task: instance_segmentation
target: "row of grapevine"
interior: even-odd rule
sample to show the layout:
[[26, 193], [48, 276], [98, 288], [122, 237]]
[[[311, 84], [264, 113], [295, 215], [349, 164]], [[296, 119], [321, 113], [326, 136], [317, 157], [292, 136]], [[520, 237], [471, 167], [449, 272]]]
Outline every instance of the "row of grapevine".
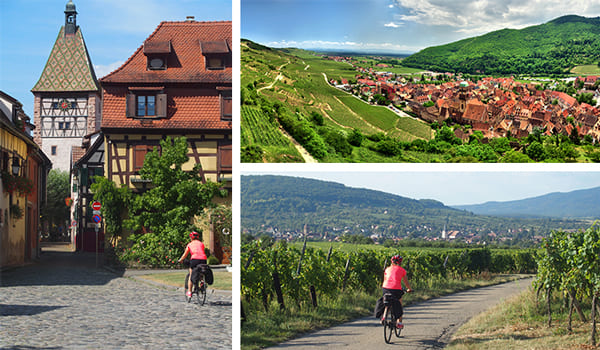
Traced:
[[433, 278], [442, 279], [455, 279], [475, 275], [484, 271], [507, 273], [517, 272], [526, 273], [535, 272], [535, 251], [493, 251], [483, 248], [469, 249], [429, 250], [402, 252], [393, 249], [383, 250], [359, 250], [352, 252], [344, 252], [337, 250], [327, 252], [320, 249], [309, 248], [301, 250], [280, 241], [272, 247], [263, 248], [260, 241], [255, 241], [242, 247], [241, 293], [247, 302], [262, 303], [267, 309], [270, 299], [274, 298], [274, 280], [279, 284], [283, 298], [299, 303], [309, 300], [311, 285], [320, 296], [333, 296], [344, 290], [356, 290], [375, 292], [380, 288], [384, 269], [392, 255], [401, 254], [404, 258], [403, 265], [407, 271], [409, 279], [413, 288], [426, 288], [428, 281]]
[[552, 318], [550, 299], [551, 291], [559, 291], [568, 295], [570, 303], [569, 321], [567, 328], [571, 331], [571, 315], [574, 307], [584, 323], [585, 316], [580, 307], [580, 300], [592, 298], [591, 307], [592, 330], [590, 340], [593, 346], [596, 341], [596, 311], [598, 307], [598, 298], [600, 294], [600, 227], [594, 226], [584, 231], [572, 232], [556, 231], [544, 240], [542, 245], [543, 251], [538, 260], [538, 271], [535, 283], [539, 291], [545, 290], [548, 307], [548, 326], [551, 326]]
[[242, 129], [242, 143], [246, 145], [253, 144], [257, 144], [267, 146], [291, 146], [290, 141], [273, 125], [267, 119], [257, 108], [249, 106], [242, 106], [241, 109], [242, 124], [245, 126]]

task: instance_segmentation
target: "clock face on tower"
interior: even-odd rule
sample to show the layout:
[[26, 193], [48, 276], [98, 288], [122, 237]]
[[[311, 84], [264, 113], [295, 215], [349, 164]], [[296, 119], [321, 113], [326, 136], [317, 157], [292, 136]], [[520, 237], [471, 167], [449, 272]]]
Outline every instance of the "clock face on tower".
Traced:
[[63, 99], [59, 102], [59, 106], [61, 110], [65, 111], [69, 109], [70, 109], [71, 105], [69, 102]]

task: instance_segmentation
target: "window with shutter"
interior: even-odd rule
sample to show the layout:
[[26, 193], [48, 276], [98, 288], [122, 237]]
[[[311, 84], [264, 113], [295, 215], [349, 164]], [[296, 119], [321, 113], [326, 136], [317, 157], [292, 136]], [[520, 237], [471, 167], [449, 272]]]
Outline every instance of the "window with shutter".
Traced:
[[127, 117], [162, 118], [167, 118], [167, 95], [163, 93], [160, 93], [144, 91], [139, 91], [135, 93], [127, 93], [126, 110]]

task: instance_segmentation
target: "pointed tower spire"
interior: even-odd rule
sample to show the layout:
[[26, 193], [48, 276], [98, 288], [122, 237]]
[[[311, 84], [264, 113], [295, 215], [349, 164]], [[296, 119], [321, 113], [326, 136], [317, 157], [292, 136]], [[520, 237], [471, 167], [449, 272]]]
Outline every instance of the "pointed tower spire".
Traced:
[[77, 13], [75, 5], [72, 1], [73, 0], [69, 0], [69, 1], [66, 5], [65, 12], [64, 10], [65, 16], [65, 35], [74, 35], [77, 29], [76, 18]]

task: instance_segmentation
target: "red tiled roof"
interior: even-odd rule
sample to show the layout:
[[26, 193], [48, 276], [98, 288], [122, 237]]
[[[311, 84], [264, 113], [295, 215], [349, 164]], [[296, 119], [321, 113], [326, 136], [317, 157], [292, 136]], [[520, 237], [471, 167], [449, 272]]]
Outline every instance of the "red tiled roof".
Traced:
[[104, 86], [102, 129], [115, 128], [173, 129], [182, 130], [192, 129], [201, 130], [231, 130], [231, 122], [221, 121], [220, 104], [220, 98], [216, 89], [210, 89], [194, 87], [171, 87], [164, 90], [167, 95], [167, 118], [163, 119], [131, 118], [126, 117], [126, 96], [128, 89], [124, 86]]
[[144, 45], [140, 46], [135, 52], [121, 67], [99, 80], [103, 83], [139, 82], [155, 83], [184, 82], [207, 83], [232, 83], [232, 68], [229, 61], [225, 69], [216, 69], [212, 70], [206, 69], [204, 54], [202, 50], [203, 45], [213, 47], [215, 42], [226, 43], [230, 48], [232, 37], [232, 21], [206, 22], [186, 21], [184, 22], [162, 22], [145, 42], [146, 46], [146, 54], [171, 52], [168, 55], [166, 70], [147, 70], [147, 58], [144, 52]]
[[468, 101], [463, 117], [464, 119], [472, 121], [484, 121], [486, 116], [486, 105], [479, 101], [475, 99]]

